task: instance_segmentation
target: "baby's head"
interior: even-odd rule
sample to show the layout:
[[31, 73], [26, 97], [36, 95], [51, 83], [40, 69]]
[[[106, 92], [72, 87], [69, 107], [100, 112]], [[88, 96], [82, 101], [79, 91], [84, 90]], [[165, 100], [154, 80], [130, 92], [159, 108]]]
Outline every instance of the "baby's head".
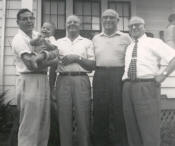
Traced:
[[44, 22], [43, 27], [42, 25], [41, 32], [42, 36], [47, 37], [53, 36], [55, 32], [56, 27], [55, 27], [54, 23], [48, 22]]

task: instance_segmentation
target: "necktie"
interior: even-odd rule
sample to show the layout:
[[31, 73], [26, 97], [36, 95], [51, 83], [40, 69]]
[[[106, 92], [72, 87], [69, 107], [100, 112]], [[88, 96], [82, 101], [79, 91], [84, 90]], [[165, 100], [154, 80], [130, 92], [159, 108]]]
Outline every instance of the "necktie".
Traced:
[[137, 48], [138, 40], [136, 40], [135, 43], [132, 54], [132, 56], [128, 71], [128, 75], [129, 79], [134, 80], [137, 78], [137, 66], [136, 68], [137, 60]]

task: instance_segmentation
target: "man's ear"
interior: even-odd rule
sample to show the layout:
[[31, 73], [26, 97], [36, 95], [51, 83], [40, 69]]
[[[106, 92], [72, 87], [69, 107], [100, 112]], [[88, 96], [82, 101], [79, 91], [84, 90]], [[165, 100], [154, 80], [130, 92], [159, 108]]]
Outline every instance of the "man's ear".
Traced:
[[16, 20], [16, 23], [19, 24], [19, 20]]

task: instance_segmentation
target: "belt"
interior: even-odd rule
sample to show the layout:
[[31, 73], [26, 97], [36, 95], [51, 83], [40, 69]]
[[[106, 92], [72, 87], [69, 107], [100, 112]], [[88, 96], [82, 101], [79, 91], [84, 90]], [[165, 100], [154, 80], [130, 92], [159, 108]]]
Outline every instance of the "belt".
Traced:
[[59, 75], [64, 76], [78, 76], [87, 75], [87, 73], [85, 72], [59, 72]]
[[123, 80], [123, 82], [155, 82], [155, 79], [154, 78], [142, 79], [138, 79], [140, 78], [134, 80], [128, 79]]
[[122, 68], [123, 69], [125, 67], [121, 66], [116, 66], [118, 67], [114, 66], [96, 66], [96, 70], [110, 70], [121, 69]]
[[39, 71], [37, 72], [24, 72], [20, 74], [47, 74], [47, 72], [45, 71]]

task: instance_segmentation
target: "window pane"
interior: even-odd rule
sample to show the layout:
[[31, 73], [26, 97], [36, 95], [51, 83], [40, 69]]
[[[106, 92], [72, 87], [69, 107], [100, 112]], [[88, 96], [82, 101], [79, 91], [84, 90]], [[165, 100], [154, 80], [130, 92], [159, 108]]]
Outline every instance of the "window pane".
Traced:
[[111, 2], [109, 4], [109, 8], [112, 9], [116, 10], [116, 7], [115, 3]]
[[99, 17], [92, 17], [92, 24], [97, 23], [99, 23], [100, 19], [99, 21]]
[[91, 30], [91, 24], [84, 24], [83, 27], [84, 30]]
[[118, 4], [117, 5], [117, 10], [116, 10], [119, 14], [119, 16], [123, 16], [123, 10], [122, 12], [123, 7], [120, 3]]
[[128, 20], [127, 16], [125, 19], [124, 17], [124, 30], [128, 31], [129, 18]]
[[118, 28], [119, 30], [123, 30], [123, 18], [120, 18], [119, 25], [118, 23]]
[[79, 16], [82, 23], [81, 26], [82, 26], [82, 30], [92, 30], [90, 29], [99, 30], [100, 28], [100, 1], [98, 0], [74, 0], [74, 11], [75, 15], [78, 15]]
[[44, 14], [50, 14], [50, 3], [48, 2], [44, 2], [43, 11]]
[[63, 0], [43, 0], [43, 9], [42, 14], [43, 18], [42, 22], [49, 21], [54, 22], [57, 27], [57, 29], [65, 29], [65, 1]]
[[63, 16], [58, 16], [58, 29], [65, 29], [65, 17]]
[[60, 14], [64, 15], [65, 13], [65, 3], [63, 2], [58, 2], [58, 14]]
[[98, 24], [92, 24], [92, 30], [100, 30], [100, 25]]
[[56, 15], [51, 15], [50, 21], [56, 24], [55, 25], [57, 24], [57, 15], [55, 14]]
[[123, 8], [124, 9], [123, 12], [124, 12], [123, 16], [127, 17], [131, 16], [129, 14], [129, 9], [130, 11], [129, 6], [130, 5], [125, 4]]
[[100, 14], [99, 3], [92, 3], [92, 15], [95, 16], [99, 16]]
[[54, 0], [51, 4], [51, 14], [57, 14], [57, 2], [55, 1]]
[[117, 11], [119, 13], [120, 19], [118, 26], [118, 29], [123, 31], [127, 31], [128, 29], [128, 23], [130, 16], [130, 2], [123, 1], [125, 2], [117, 1], [119, 2], [115, 1], [117, 2], [112, 1], [112, 2], [107, 3], [109, 4], [108, 7], [113, 9]]
[[43, 22], [49, 22], [50, 20], [50, 15], [49, 14], [45, 14], [43, 18]]
[[91, 19], [92, 18], [88, 16], [84, 16], [83, 21], [83, 23], [92, 23]]
[[83, 3], [84, 7], [83, 12], [84, 10], [84, 15], [91, 15], [91, 3], [89, 2], [85, 2]]
[[82, 11], [83, 7], [81, 2], [75, 2], [75, 10], [74, 10], [76, 15], [82, 15], [83, 12]]

